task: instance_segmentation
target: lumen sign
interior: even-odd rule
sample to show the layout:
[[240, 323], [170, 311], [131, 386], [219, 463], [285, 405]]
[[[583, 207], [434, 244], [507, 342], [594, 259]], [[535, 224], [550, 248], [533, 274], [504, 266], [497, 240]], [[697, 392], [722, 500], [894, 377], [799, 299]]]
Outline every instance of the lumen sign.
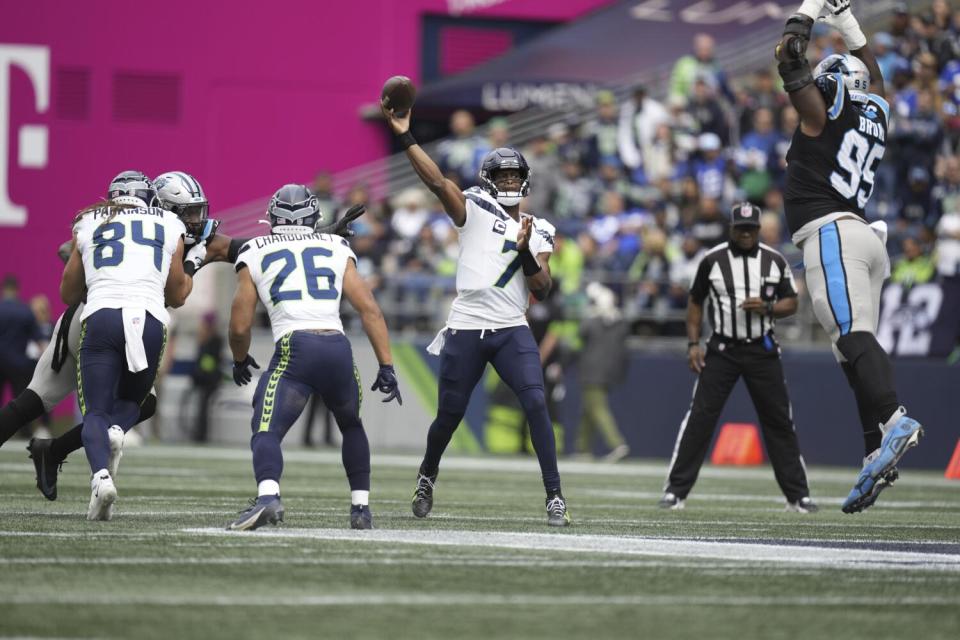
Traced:
[[28, 218], [28, 208], [12, 202], [9, 191], [10, 179], [10, 144], [14, 134], [17, 138], [16, 167], [27, 169], [43, 169], [48, 165], [48, 129], [45, 125], [25, 124], [13, 129], [10, 122], [11, 104], [11, 71], [15, 66], [26, 74], [33, 88], [35, 99], [35, 108], [38, 114], [46, 112], [50, 104], [50, 49], [45, 46], [0, 44], [0, 226], [25, 226]]

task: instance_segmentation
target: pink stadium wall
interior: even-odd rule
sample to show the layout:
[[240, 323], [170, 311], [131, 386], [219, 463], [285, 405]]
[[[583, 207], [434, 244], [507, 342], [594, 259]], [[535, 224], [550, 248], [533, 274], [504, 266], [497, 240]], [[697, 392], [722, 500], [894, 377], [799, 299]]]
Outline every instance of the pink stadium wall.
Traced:
[[417, 78], [420, 66], [420, 16], [425, 13], [564, 21], [605, 4], [610, 0], [562, 0], [548, 3], [535, 0], [373, 0], [349, 2], [290, 0], [281, 2], [169, 0], [159, 5], [136, 5], [115, 1], [0, 0], [0, 213], [0, 275], [11, 272], [20, 277], [25, 298], [41, 292], [51, 297], [56, 314], [63, 308], [56, 295], [61, 267], [53, 251], [68, 235], [72, 212], [100, 197], [112, 174], [133, 167], [153, 175], [173, 168], [192, 172], [201, 180], [216, 211], [261, 196], [286, 181], [309, 181], [318, 169], [340, 170], [382, 156], [386, 144], [380, 126], [359, 120], [358, 107], [376, 100], [383, 79], [398, 72]]

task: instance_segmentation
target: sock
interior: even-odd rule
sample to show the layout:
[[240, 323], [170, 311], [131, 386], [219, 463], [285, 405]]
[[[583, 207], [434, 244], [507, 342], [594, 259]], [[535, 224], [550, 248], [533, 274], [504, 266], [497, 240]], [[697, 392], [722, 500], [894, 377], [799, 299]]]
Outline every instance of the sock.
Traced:
[[841, 367], [855, 396], [864, 439], [865, 457], [881, 446], [882, 434], [879, 425], [879, 421], [873, 414], [859, 390], [860, 386], [856, 378], [856, 373], [853, 367], [847, 362], [842, 362]]
[[836, 345], [854, 371], [852, 382], [855, 386], [855, 395], [862, 400], [869, 413], [871, 424], [883, 424], [896, 412], [900, 405], [894, 386], [892, 370], [889, 357], [877, 341], [874, 335], [868, 332], [858, 331], [842, 336], [837, 340]]
[[283, 466], [283, 458], [281, 450], [279, 437], [274, 433], [267, 430], [255, 433], [251, 440], [251, 447], [253, 454], [253, 465], [255, 473], [255, 478], [258, 483], [265, 480], [274, 480], [278, 482], [282, 476]]
[[39, 395], [30, 389], [26, 389], [0, 410], [0, 446], [15, 435], [19, 430], [30, 422], [42, 416], [44, 412], [44, 407]]
[[279, 484], [276, 480], [267, 479], [259, 481], [258, 485], [258, 497], [265, 496], [279, 496], [280, 492]]
[[369, 503], [369, 491], [359, 490], [352, 490], [351, 493], [351, 504], [356, 505], [367, 506]]
[[52, 456], [57, 460], [62, 461], [71, 453], [83, 447], [82, 430], [83, 432], [83, 422], [75, 426], [60, 436], [52, 440], [50, 451]]
[[368, 439], [361, 423], [357, 420], [353, 426], [345, 427], [343, 423], [338, 420], [342, 436], [341, 455], [342, 461], [348, 480], [349, 486], [352, 492], [361, 491], [369, 492], [370, 486], [370, 451]]

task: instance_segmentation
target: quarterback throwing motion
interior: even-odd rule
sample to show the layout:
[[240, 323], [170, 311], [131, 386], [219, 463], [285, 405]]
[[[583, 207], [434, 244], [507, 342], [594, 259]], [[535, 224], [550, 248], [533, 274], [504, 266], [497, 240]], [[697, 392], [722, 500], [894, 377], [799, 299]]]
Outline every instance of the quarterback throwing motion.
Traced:
[[546, 495], [548, 525], [565, 527], [570, 522], [561, 490], [553, 429], [547, 410], [539, 350], [525, 318], [530, 293], [540, 301], [546, 297], [552, 284], [549, 268], [555, 230], [548, 222], [520, 212], [520, 201], [529, 191], [530, 169], [522, 154], [511, 148], [496, 148], [485, 156], [479, 176], [482, 187], [463, 191], [444, 176], [436, 164], [415, 141], [410, 131], [410, 110], [401, 117], [383, 105], [383, 113], [421, 180], [438, 198], [459, 233], [459, 254], [456, 280], [457, 296], [452, 305], [446, 326], [427, 350], [440, 356], [437, 415], [429, 429], [426, 452], [419, 471], [412, 506], [415, 517], [424, 517], [431, 512], [440, 459], [465, 413], [469, 398], [489, 361], [518, 398], [528, 420], [531, 437], [539, 462]]

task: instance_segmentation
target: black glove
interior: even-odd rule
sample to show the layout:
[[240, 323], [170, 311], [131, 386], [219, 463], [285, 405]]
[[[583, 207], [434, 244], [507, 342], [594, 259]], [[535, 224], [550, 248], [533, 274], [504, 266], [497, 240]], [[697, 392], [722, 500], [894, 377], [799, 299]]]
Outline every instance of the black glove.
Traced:
[[339, 220], [324, 226], [316, 228], [315, 233], [324, 233], [342, 236], [343, 237], [352, 237], [356, 234], [349, 225], [353, 221], [365, 213], [366, 209], [365, 205], [359, 204], [352, 207], [346, 211], [343, 217]]
[[398, 380], [393, 365], [380, 365], [378, 375], [376, 380], [370, 390], [378, 390], [382, 393], [389, 395], [381, 401], [385, 403], [397, 398], [398, 404], [402, 405], [402, 398], [398, 388]]
[[235, 361], [233, 365], [233, 379], [238, 386], [242, 386], [248, 384], [252, 379], [252, 374], [250, 367], [258, 369], [260, 368], [258, 364], [253, 357], [248, 354], [242, 361]]

